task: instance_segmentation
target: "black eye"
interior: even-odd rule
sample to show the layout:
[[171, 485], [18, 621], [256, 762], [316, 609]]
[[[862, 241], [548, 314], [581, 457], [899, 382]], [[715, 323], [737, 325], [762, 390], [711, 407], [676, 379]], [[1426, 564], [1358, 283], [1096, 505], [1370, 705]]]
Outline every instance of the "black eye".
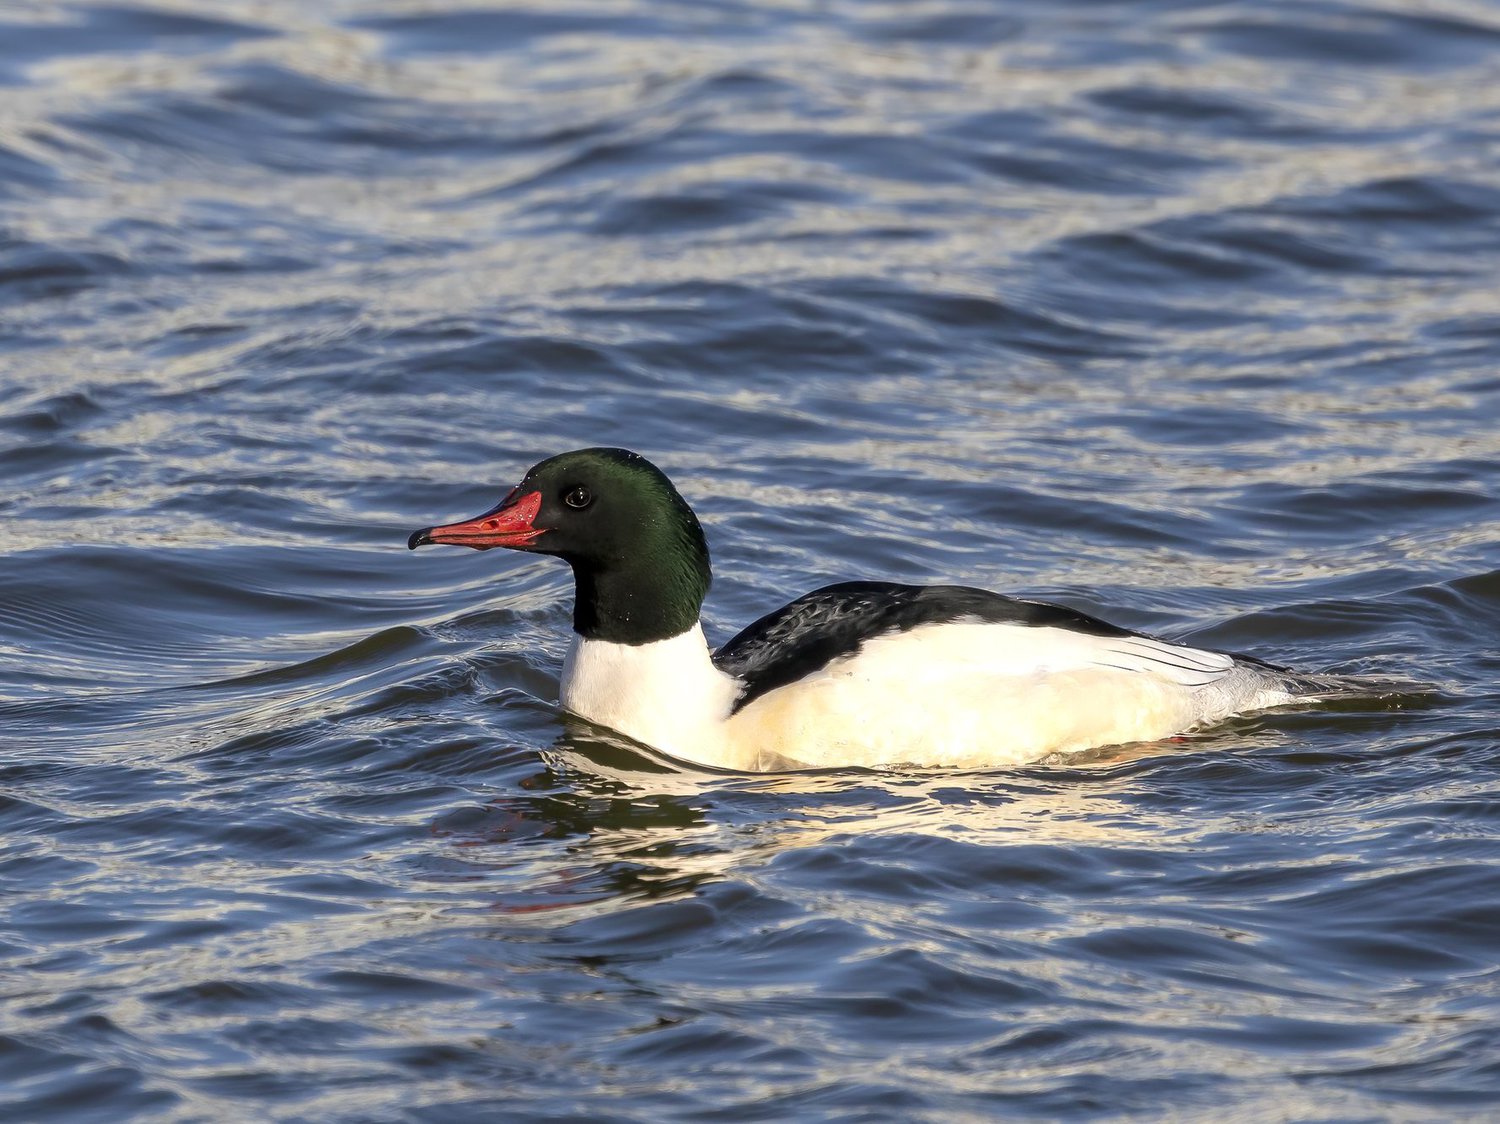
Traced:
[[580, 485], [574, 487], [565, 494], [564, 501], [568, 506], [577, 509], [582, 509], [588, 507], [592, 501], [592, 495], [586, 487]]

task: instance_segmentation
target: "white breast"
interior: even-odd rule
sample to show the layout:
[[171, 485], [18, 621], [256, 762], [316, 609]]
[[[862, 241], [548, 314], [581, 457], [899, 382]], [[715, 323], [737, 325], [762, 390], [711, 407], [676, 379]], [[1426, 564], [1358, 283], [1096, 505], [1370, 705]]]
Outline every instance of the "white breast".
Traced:
[[564, 661], [559, 702], [571, 712], [687, 761], [732, 768], [754, 768], [754, 764], [738, 762], [727, 747], [725, 722], [740, 690], [737, 682], [714, 667], [700, 624], [675, 637], [638, 646], [576, 637]]

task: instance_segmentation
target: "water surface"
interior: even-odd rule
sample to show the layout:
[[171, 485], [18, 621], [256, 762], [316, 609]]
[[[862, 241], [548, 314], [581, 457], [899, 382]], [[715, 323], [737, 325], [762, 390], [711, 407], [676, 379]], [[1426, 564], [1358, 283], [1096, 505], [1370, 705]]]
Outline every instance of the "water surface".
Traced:
[[[113, 4], [0, 4], [0, 1113], [13, 1120], [947, 1120], [984, 1118], [1489, 1119], [1500, 1109], [1500, 376], [1500, 11], [1478, 0], [1248, 3], [495, 2], [184, 0]], [[953, 581], [1053, 598], [1125, 624], [1305, 667], [1423, 678], [1430, 696], [1245, 719], [1184, 741], [992, 773], [712, 774], [641, 756], [567, 723], [553, 703], [570, 614], [567, 570], [546, 558], [403, 549], [409, 530], [483, 509], [540, 456], [590, 443], [632, 446], [667, 468], [705, 520], [717, 562], [706, 622], [715, 641], [802, 590], [845, 577]]]

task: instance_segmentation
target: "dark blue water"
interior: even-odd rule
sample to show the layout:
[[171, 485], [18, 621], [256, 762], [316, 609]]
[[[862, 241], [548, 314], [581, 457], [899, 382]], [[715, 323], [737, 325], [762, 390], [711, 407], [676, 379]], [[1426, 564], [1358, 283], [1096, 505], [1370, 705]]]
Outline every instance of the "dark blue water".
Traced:
[[[494, 0], [158, 0], [156, 6], [38, 0], [0, 5], [0, 1113], [12, 1121], [453, 1120], [1493, 1119], [1500, 1106], [1500, 7], [1477, 0], [1233, 3]], [[484, 509], [536, 458], [589, 443], [635, 447], [669, 470], [705, 520], [718, 566], [706, 620], [715, 641], [802, 590], [848, 576], [953, 581], [1051, 597], [1129, 625], [1310, 668], [1418, 677], [1435, 689], [1388, 703], [1253, 717], [1187, 740], [990, 773], [724, 775], [681, 770], [569, 725], [554, 703], [571, 610], [567, 570], [545, 558], [403, 549], [410, 529]]]

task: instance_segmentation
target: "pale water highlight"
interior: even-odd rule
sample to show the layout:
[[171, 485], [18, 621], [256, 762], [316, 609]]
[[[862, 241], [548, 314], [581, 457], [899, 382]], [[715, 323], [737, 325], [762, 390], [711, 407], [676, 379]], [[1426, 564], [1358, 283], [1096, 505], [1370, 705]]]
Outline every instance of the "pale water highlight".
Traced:
[[[0, 5], [0, 1118], [25, 1121], [466, 1120], [1491, 1119], [1500, 1109], [1500, 149], [1500, 10], [1473, 0], [1261, 3], [469, 2], [465, 0], [180, 0], [102, 5], [65, 0]], [[1432, 692], [1237, 720], [1186, 740], [989, 773], [832, 771], [752, 776], [684, 768], [576, 726], [555, 706], [570, 617], [566, 567], [501, 551], [407, 553], [411, 528], [489, 508], [542, 455], [592, 444], [635, 447], [669, 472], [703, 519], [714, 553], [711, 642], [811, 587], [851, 577], [968, 584], [1060, 601], [1127, 626], [1311, 670], [1418, 678]]]

